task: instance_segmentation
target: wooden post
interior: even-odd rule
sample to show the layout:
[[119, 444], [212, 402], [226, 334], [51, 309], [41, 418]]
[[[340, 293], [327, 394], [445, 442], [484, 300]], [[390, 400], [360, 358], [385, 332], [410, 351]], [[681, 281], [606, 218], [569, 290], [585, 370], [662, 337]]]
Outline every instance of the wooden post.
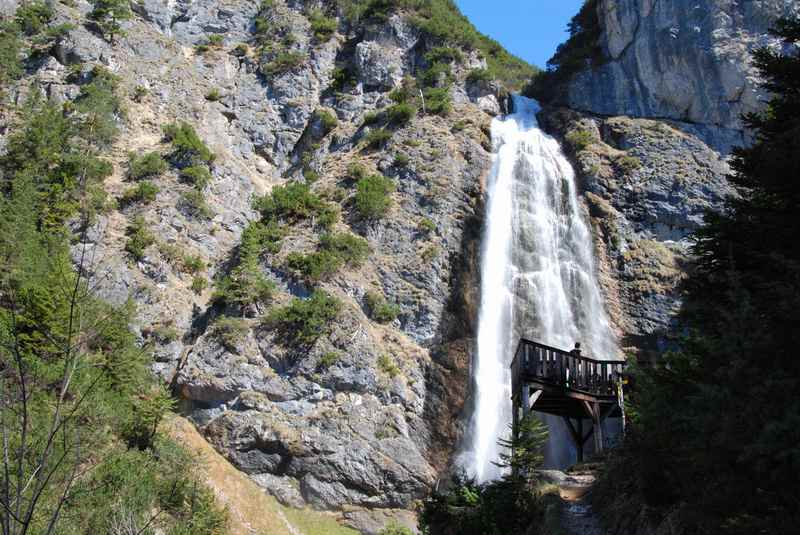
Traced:
[[521, 398], [523, 411], [522, 417], [523, 419], [527, 416], [530, 411], [530, 396], [529, 385], [523, 383], [522, 390], [522, 400]]
[[583, 432], [583, 422], [582, 418], [578, 418], [576, 424], [577, 429], [576, 430], [579, 437], [577, 448], [577, 463], [583, 462], [584, 458], [583, 443], [584, 443]]
[[519, 428], [519, 409], [520, 411], [519, 402], [519, 396], [516, 394], [512, 396], [512, 436], [514, 441], [518, 438]]

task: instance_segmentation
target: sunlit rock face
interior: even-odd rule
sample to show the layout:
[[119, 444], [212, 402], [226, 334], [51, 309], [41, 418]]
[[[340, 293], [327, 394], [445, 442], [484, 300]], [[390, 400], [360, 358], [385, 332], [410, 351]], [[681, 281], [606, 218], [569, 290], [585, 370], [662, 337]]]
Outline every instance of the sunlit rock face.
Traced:
[[779, 41], [767, 33], [777, 17], [800, 14], [800, 4], [793, 0], [765, 0], [745, 2], [726, 0], [677, 0], [668, 2], [652, 0], [599, 0], [598, 5], [598, 21], [602, 29], [601, 46], [609, 61], [594, 69], [587, 69], [574, 77], [566, 93], [565, 103], [573, 108], [605, 115], [626, 115], [655, 118], [666, 118], [695, 123], [700, 127], [704, 138], [716, 147], [725, 150], [743, 139], [742, 114], [757, 110], [765, 98], [752, 59], [752, 50], [765, 46], [779, 47]]

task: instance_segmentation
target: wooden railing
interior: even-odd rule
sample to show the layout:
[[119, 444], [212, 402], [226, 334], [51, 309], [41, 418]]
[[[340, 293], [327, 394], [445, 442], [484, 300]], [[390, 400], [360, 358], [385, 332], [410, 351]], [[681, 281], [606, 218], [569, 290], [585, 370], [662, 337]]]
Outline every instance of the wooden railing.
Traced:
[[513, 391], [517, 392], [523, 377], [535, 379], [540, 382], [579, 392], [600, 396], [615, 396], [616, 382], [624, 370], [624, 361], [596, 360], [525, 339], [520, 339], [511, 367], [512, 373]]

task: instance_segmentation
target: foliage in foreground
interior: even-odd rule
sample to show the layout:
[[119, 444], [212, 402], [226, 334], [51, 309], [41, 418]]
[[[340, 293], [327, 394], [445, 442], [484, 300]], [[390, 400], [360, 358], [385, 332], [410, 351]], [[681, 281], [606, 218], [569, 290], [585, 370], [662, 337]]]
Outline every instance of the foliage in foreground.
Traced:
[[[185, 452], [159, 434], [159, 424], [173, 404], [167, 392], [155, 386], [148, 371], [149, 355], [129, 328], [135, 312], [131, 304], [114, 307], [92, 295], [93, 282], [84, 277], [93, 270], [84, 246], [84, 231], [98, 207], [94, 200], [111, 168], [102, 153], [114, 140], [123, 109], [116, 94], [116, 78], [96, 68], [74, 102], [60, 105], [34, 97], [19, 111], [0, 162], [0, 331], [0, 439], [2, 484], [0, 522], [6, 534], [150, 533], [223, 535], [227, 517], [197, 478], [195, 463]], [[144, 223], [135, 221], [131, 233], [145, 235]], [[142, 252], [148, 240], [138, 240], [134, 252]]]
[[[651, 511], [646, 521], [658, 524], [668, 517], [673, 533], [776, 534], [795, 532], [800, 518], [800, 498], [796, 491], [800, 457], [800, 360], [796, 357], [800, 341], [800, 218], [800, 160], [800, 56], [796, 48], [788, 56], [767, 49], [756, 52], [755, 61], [774, 96], [764, 114], [747, 116], [747, 122], [758, 132], [753, 147], [736, 151], [729, 180], [739, 195], [728, 200], [722, 214], [710, 214], [695, 238], [696, 269], [688, 280], [689, 295], [683, 312], [684, 328], [690, 333], [675, 352], [668, 354], [655, 367], [634, 370], [634, 386], [630, 399], [631, 430], [624, 446], [611, 460], [596, 492], [599, 509], [607, 511], [609, 523], [621, 529], [640, 518], [640, 511]], [[800, 43], [800, 20], [780, 20], [776, 32], [788, 43]]]
[[512, 533], [537, 533], [530, 530], [542, 525], [544, 506], [542, 497], [539, 493], [535, 470], [543, 463], [543, 448], [547, 438], [547, 427], [532, 416], [521, 421], [519, 437], [499, 441], [506, 450], [498, 465], [511, 472], [495, 482], [479, 484], [463, 475], [455, 474], [444, 492], [437, 491], [426, 501], [420, 516], [420, 527], [432, 535], [488, 535]]

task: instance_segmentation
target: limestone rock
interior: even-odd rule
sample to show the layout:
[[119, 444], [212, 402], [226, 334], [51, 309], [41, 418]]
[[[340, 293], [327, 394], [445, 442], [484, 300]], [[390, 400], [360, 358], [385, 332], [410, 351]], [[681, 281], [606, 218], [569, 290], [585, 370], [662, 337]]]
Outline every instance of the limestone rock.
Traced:
[[602, 32], [601, 43], [609, 61], [594, 69], [587, 69], [576, 75], [569, 85], [564, 103], [573, 108], [604, 115], [626, 115], [655, 118], [668, 118], [704, 126], [703, 139], [724, 152], [746, 139], [741, 114], [758, 110], [766, 97], [760, 88], [756, 69], [751, 65], [752, 51], [761, 46], [779, 46], [779, 42], [768, 35], [768, 29], [777, 17], [800, 14], [800, 6], [795, 0], [760, 0], [749, 2], [731, 2], [727, 0], [680, 0], [669, 2], [650, 0], [599, 0], [598, 17]]

